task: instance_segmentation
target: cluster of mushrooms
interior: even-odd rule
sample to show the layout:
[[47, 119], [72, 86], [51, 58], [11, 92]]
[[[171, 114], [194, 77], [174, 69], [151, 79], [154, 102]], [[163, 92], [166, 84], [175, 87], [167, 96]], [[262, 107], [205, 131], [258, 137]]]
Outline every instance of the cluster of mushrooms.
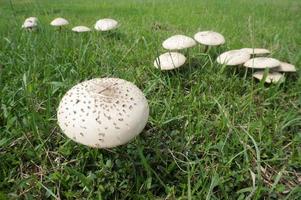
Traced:
[[[101, 19], [96, 22], [94, 28], [98, 31], [110, 31], [114, 29], [118, 28], [118, 23], [116, 20], [107, 18], [103, 18], [105, 19]], [[38, 19], [35, 17], [28, 17], [24, 22], [22, 26], [24, 29], [32, 31], [36, 30], [38, 27]], [[52, 21], [51, 21], [50, 25], [57, 27], [61, 30], [61, 29], [69, 24], [68, 20], [64, 19], [66, 18], [56, 18]], [[91, 30], [89, 27], [80, 25], [81, 26], [76, 26], [72, 28], [72, 31], [75, 32], [79, 33], [84, 32], [90, 32]]]
[[[222, 65], [233, 66], [238, 66], [242, 65], [247, 68], [251, 68], [258, 71], [253, 72], [253, 77], [259, 80], [263, 80], [267, 83], [276, 83], [284, 81], [284, 76], [281, 72], [285, 73], [290, 72], [296, 72], [295, 66], [289, 63], [280, 61], [274, 58], [265, 57], [271, 53], [269, 50], [262, 48], [243, 48], [241, 49], [227, 51], [218, 56], [216, 62]], [[210, 46], [217, 46], [221, 45], [225, 43], [225, 39], [223, 35], [217, 32], [211, 31], [203, 31], [195, 34], [194, 39], [190, 37], [183, 35], [175, 35], [170, 37], [163, 42], [162, 45], [164, 49], [169, 51], [165, 53], [156, 58], [153, 65], [161, 70], [171, 70], [180, 67], [184, 65], [186, 61], [186, 57], [182, 54], [176, 51], [178, 51], [196, 46], [197, 42], [205, 46], [205, 53]], [[265, 71], [265, 69], [271, 69], [269, 70]]]
[[170, 37], [163, 42], [162, 45], [164, 49], [165, 49], [169, 51], [165, 53], [156, 58], [154, 62], [154, 66], [159, 69], [162, 70], [171, 70], [177, 68], [178, 68], [184, 65], [186, 61], [186, 57], [181, 53], [177, 52], [179, 51], [183, 51], [186, 49], [193, 47], [197, 45], [197, 42], [203, 45], [205, 45], [205, 51], [207, 51], [210, 46], [217, 46], [221, 45], [225, 43], [225, 39], [224, 36], [219, 33], [212, 31], [201, 31], [203, 32], [199, 32], [194, 35], [194, 39], [188, 36], [182, 35], [175, 35]]
[[[125, 80], [117, 78], [96, 78], [79, 83], [72, 87], [63, 97], [59, 104], [57, 111], [58, 124], [65, 135], [76, 142], [92, 147], [99, 148], [112, 148], [127, 143], [140, 133], [146, 125], [149, 115], [149, 108], [147, 100], [142, 91], [134, 84]], [[278, 82], [283, 79], [283, 75], [278, 72], [296, 72], [295, 66], [269, 57], [259, 57], [270, 54], [270, 50], [258, 48], [245, 48], [243, 49], [227, 51], [217, 57], [217, 63], [231, 66], [242, 65], [248, 68], [261, 69], [253, 74], [253, 77], [260, 79], [265, 79], [265, 82], [272, 83]], [[211, 46], [218, 46], [225, 43], [225, 39], [222, 34], [212, 31], [203, 31], [195, 34], [193, 38], [183, 35], [175, 35], [165, 40], [161, 46], [168, 51], [155, 59], [154, 66], [161, 70], [170, 70], [178, 68], [185, 64], [186, 58], [183, 54], [178, 52], [195, 46], [199, 43], [205, 46], [205, 52]], [[118, 28], [118, 23], [116, 20], [107, 18], [98, 20], [94, 27], [98, 31], [108, 31]], [[38, 26], [38, 20], [35, 16], [26, 19], [21, 28], [29, 30], [35, 30]], [[50, 24], [60, 29], [70, 23], [65, 18], [56, 18]], [[77, 26], [71, 29], [75, 32], [88, 32], [92, 30], [85, 26]], [[265, 69], [271, 67], [271, 71]]]
[[259, 80], [263, 80], [267, 83], [280, 83], [284, 81], [284, 76], [282, 73], [292, 72], [296, 72], [295, 66], [289, 63], [280, 61], [274, 58], [268, 57], [266, 56], [270, 54], [270, 51], [266, 49], [262, 48], [244, 48], [242, 49], [226, 51], [217, 57], [217, 62], [220, 64], [230, 66], [238, 66], [242, 65], [247, 68], [252, 68], [250, 69], [256, 70], [252, 76]]

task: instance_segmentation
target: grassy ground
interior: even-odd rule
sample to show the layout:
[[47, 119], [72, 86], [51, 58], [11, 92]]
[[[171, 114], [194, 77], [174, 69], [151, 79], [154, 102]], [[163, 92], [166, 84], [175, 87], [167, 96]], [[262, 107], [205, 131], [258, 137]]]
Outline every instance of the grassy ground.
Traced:
[[[122, 1], [46, 0], [42, 1], [0, 0], [0, 151], [0, 199], [99, 199], [286, 199], [301, 199], [301, 81], [299, 77], [301, 68], [301, 2], [297, 0], [185, 0], [126, 0]], [[118, 77], [134, 82], [147, 96], [150, 106], [150, 118], [147, 126], [140, 136], [127, 145], [108, 150], [91, 149], [68, 140], [61, 132], [56, 122], [56, 109], [63, 94], [75, 84], [91, 77]], [[216, 55], [225, 50], [253, 46], [271, 49], [274, 57], [294, 63], [299, 70], [299, 75], [289, 75], [283, 85], [265, 85], [252, 80], [250, 73], [243, 69], [223, 68], [214, 62]], [[224, 33], [227, 43], [223, 46], [209, 51], [208, 55], [202, 55], [202, 46], [192, 49], [189, 53], [189, 63], [181, 70], [162, 73], [153, 67], [153, 59], [164, 51], [160, 43], [166, 38], [174, 34], [186, 34], [191, 36], [199, 30], [209, 30]], [[52, 18], [62, 16], [70, 20], [72, 26], [84, 24], [92, 27], [97, 19], [105, 17], [116, 18], [121, 24], [120, 29], [112, 35], [97, 33], [77, 35], [67, 30], [58, 32], [48, 25]], [[41, 26], [40, 31], [31, 33], [19, 30], [23, 20], [30, 16], [38, 16]]]

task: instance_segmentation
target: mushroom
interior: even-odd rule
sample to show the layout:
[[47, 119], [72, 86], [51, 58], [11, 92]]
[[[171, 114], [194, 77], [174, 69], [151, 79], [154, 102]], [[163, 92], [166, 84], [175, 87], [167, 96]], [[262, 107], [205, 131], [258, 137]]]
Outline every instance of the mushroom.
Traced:
[[242, 48], [241, 50], [245, 51], [252, 55], [257, 56], [261, 56], [266, 55], [271, 53], [268, 49], [260, 48]]
[[184, 64], [186, 60], [186, 57], [180, 53], [176, 52], [168, 52], [159, 56], [159, 57], [155, 59], [154, 64], [155, 67], [162, 70], [171, 70], [177, 68], [178, 68]]
[[61, 27], [64, 26], [68, 25], [69, 23], [66, 19], [62, 18], [57, 18], [55, 19], [50, 23], [52, 26], [59, 27], [60, 31], [61, 29]]
[[194, 39], [199, 43], [205, 45], [205, 52], [207, 51], [209, 46], [216, 46], [221, 45], [225, 43], [225, 39], [223, 35], [217, 32], [211, 31], [201, 31], [203, 32], [199, 32], [194, 35]]
[[187, 36], [183, 35], [174, 35], [165, 40], [162, 44], [163, 47], [168, 50], [180, 50], [192, 47], [196, 45], [196, 41], [193, 39]]
[[259, 71], [255, 72], [252, 76], [257, 79], [261, 81], [264, 77], [265, 79], [264, 81], [267, 83], [277, 83], [281, 81], [282, 82], [284, 81], [284, 77], [281, 73], [275, 72], [268, 72], [265, 77], [265, 71]]
[[280, 62], [280, 66], [272, 69], [273, 71], [282, 72], [296, 72], [296, 70], [295, 66], [289, 63], [284, 62]]
[[80, 33], [81, 32], [87, 32], [91, 31], [91, 29], [85, 26], [75, 26], [77, 27], [73, 27], [72, 30], [74, 32]]
[[26, 19], [25, 18], [24, 24], [23, 22], [22, 28], [29, 30], [34, 30], [38, 25], [38, 19], [35, 17], [30, 17]]
[[58, 107], [57, 114], [58, 124], [65, 135], [76, 142], [92, 147], [101, 148], [109, 148], [124, 144], [128, 142], [140, 133], [144, 128], [147, 122], [149, 114], [149, 108], [147, 100], [141, 90], [132, 83], [122, 79], [114, 78], [95, 78], [78, 84], [71, 88], [63, 97]]
[[105, 18], [106, 19], [101, 19], [97, 21], [94, 27], [97, 31], [109, 31], [117, 28], [118, 27], [118, 23], [117, 21], [113, 19]]
[[224, 64], [229, 66], [233, 66], [240, 65], [244, 63], [248, 60], [250, 59], [250, 54], [244, 51], [238, 50], [231, 50], [226, 52], [225, 52], [218, 56], [217, 58], [217, 62], [220, 64], [224, 65]]
[[265, 57], [256, 57], [258, 58], [253, 58], [244, 63], [244, 66], [248, 68], [262, 69], [269, 68], [274, 68], [280, 66], [280, 61], [277, 60], [277, 59]]

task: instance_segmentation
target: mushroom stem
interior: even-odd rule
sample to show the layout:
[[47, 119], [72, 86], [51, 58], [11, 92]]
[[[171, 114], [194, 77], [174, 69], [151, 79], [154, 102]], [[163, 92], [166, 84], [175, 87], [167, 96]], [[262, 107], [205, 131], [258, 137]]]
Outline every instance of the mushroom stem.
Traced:
[[[243, 75], [244, 78], [242, 79], [247, 80], [248, 68], [242, 66], [244, 65], [242, 64], [241, 63], [238, 67], [242, 68], [242, 69], [245, 68], [244, 77]], [[253, 69], [252, 72], [253, 74]]]
[[209, 49], [209, 47], [210, 46], [206, 45], [204, 51], [204, 53], [207, 53]]
[[187, 55], [188, 59], [189, 71], [191, 74], [191, 62], [190, 51], [191, 50], [187, 49]]

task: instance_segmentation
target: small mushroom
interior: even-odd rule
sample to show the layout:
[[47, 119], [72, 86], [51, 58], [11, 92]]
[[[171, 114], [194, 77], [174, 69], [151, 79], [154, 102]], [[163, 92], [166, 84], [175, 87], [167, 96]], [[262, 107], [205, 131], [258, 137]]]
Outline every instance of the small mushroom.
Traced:
[[196, 45], [196, 41], [193, 39], [187, 36], [183, 35], [174, 35], [165, 40], [162, 44], [163, 47], [168, 50], [179, 50], [186, 49], [192, 47]]
[[113, 19], [105, 18], [106, 19], [101, 19], [97, 21], [94, 27], [97, 31], [109, 31], [117, 28], [118, 27], [118, 23], [117, 21]]
[[35, 17], [30, 17], [26, 19], [25, 18], [24, 24], [23, 22], [22, 28], [29, 30], [35, 30], [33, 29], [37, 28], [38, 24], [38, 19]]
[[194, 35], [194, 39], [199, 43], [205, 45], [205, 52], [207, 51], [209, 46], [216, 46], [221, 45], [225, 43], [225, 39], [223, 35], [217, 32], [211, 31], [201, 31], [203, 32], [199, 32]]
[[161, 55], [157, 58], [155, 59], [154, 64], [155, 67], [161, 70], [170, 70], [181, 67], [185, 62], [186, 61], [186, 57], [180, 53], [176, 52], [168, 52]]
[[252, 74], [253, 77], [259, 80], [262, 80], [264, 77], [265, 79], [264, 81], [267, 83], [277, 83], [281, 81], [282, 82], [284, 81], [284, 77], [281, 73], [275, 72], [268, 72], [265, 78], [265, 71], [258, 71]]
[[280, 66], [280, 61], [276, 59], [272, 58], [264, 57], [256, 57], [258, 58], [253, 58], [244, 63], [244, 66], [248, 68], [261, 69], [270, 68], [274, 68]]
[[50, 23], [52, 26], [59, 27], [60, 30], [62, 26], [65, 26], [69, 24], [69, 23], [66, 19], [62, 18], [57, 18], [55, 19]]
[[72, 30], [74, 32], [80, 33], [81, 32], [87, 32], [91, 31], [91, 29], [85, 26], [75, 26], [77, 27], [73, 27]]
[[280, 62], [280, 66], [272, 69], [273, 71], [282, 72], [296, 72], [296, 70], [295, 66], [289, 63], [284, 62]]
[[58, 124], [65, 135], [76, 142], [89, 146], [99, 148], [109, 148], [124, 144], [128, 142], [140, 133], [144, 128], [147, 122], [149, 114], [149, 108], [147, 100], [141, 90], [131, 82], [116, 78], [95, 78], [78, 84], [71, 88], [63, 97], [58, 107], [57, 114]]
[[245, 51], [252, 55], [257, 56], [261, 56], [266, 55], [271, 53], [268, 49], [260, 48], [242, 48], [241, 50]]
[[244, 63], [248, 60], [250, 59], [250, 54], [244, 51], [238, 50], [231, 50], [226, 52], [225, 52], [218, 56], [217, 58], [217, 62], [220, 64], [224, 65], [233, 66], [240, 65]]

